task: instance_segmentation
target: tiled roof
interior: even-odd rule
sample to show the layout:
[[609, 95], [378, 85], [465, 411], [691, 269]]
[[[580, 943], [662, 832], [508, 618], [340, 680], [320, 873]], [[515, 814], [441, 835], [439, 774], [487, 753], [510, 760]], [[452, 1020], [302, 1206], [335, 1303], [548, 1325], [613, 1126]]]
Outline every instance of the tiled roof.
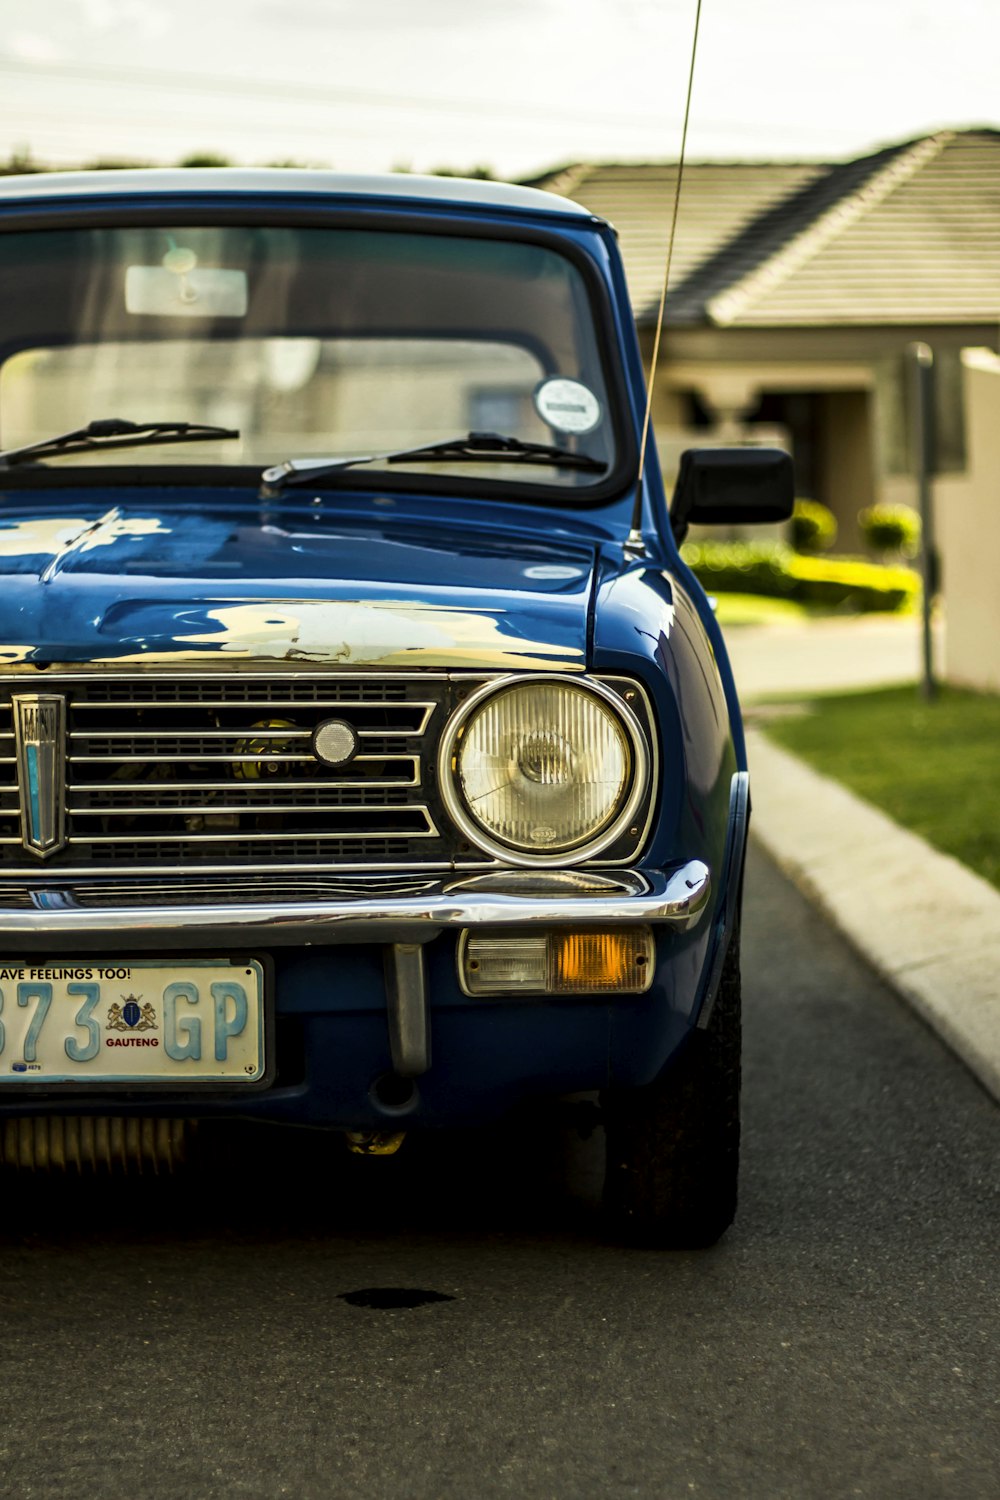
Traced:
[[727, 304], [708, 304], [711, 320], [757, 325], [985, 322], [1000, 319], [1000, 132], [944, 132], [917, 142], [843, 206], [840, 221], [812, 224], [782, 264], [780, 255], [772, 262], [773, 278], [731, 285]]
[[[844, 164], [695, 163], [685, 167], [667, 310], [668, 324], [758, 327], [985, 322], [1000, 319], [1000, 130], [946, 131]], [[578, 167], [551, 179], [551, 185], [617, 225], [638, 322], [648, 325], [656, 316], [676, 171], [673, 165]]]
[[[615, 226], [619, 233], [633, 305], [640, 324], [655, 317], [659, 301], [678, 169], [674, 163], [626, 165], [583, 165], [569, 168], [536, 184], [570, 197]], [[757, 217], [827, 171], [819, 164], [706, 162], [685, 164], [670, 284], [675, 287], [722, 248], [733, 242]]]

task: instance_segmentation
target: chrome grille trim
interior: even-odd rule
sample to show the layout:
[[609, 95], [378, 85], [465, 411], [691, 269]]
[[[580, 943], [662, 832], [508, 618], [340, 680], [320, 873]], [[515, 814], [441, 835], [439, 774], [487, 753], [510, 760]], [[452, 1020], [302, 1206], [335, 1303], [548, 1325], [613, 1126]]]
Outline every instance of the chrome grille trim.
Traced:
[[[307, 698], [300, 701], [291, 696], [283, 698], [277, 695], [272, 698], [258, 698], [252, 699], [215, 697], [211, 699], [194, 698], [188, 699], [160, 700], [158, 706], [162, 709], [185, 709], [194, 706], [201, 708], [238, 708], [253, 710], [267, 710], [300, 708], [305, 704], [312, 708], [334, 711], [345, 706], [357, 708], [380, 708], [395, 705], [411, 708], [422, 707], [432, 713], [435, 704], [433, 700], [423, 703], [395, 697], [383, 700], [334, 698], [321, 699]], [[129, 708], [143, 708], [148, 706], [149, 699], [134, 698], [103, 701], [87, 701], [87, 710], [96, 712]]]
[[[355, 761], [380, 764], [391, 762], [411, 767], [408, 775], [381, 781], [367, 779], [364, 783], [365, 787], [376, 786], [407, 786], [419, 784], [419, 761], [413, 756], [355, 756]], [[145, 783], [145, 787], [158, 787], [189, 790], [206, 790], [219, 789], [231, 784], [223, 780], [192, 780], [166, 779], [161, 781], [151, 780]], [[323, 780], [313, 779], [280, 782], [283, 790], [305, 790], [356, 786], [356, 782], [332, 778]], [[92, 792], [113, 792], [122, 790], [121, 784], [112, 782], [89, 783], [87, 789]], [[12, 794], [15, 788], [0, 789], [0, 794]], [[242, 784], [245, 790], [254, 790], [253, 782]], [[252, 760], [260, 757], [247, 757]]]
[[[0, 750], [14, 748], [11, 699], [27, 685], [66, 697], [68, 845], [45, 872], [131, 875], [145, 869], [234, 872], [390, 868], [430, 862], [436, 867], [452, 865], [454, 838], [446, 842], [425, 784], [427, 743], [436, 716], [440, 727], [448, 675], [215, 671], [209, 674], [16, 672], [0, 677]], [[0, 756], [0, 876], [40, 872], [39, 862], [19, 837], [20, 798], [14, 754]], [[330, 718], [346, 719], [356, 734], [357, 752], [341, 765], [326, 765], [312, 751], [313, 730]]]
[[[242, 832], [235, 836], [232, 832], [173, 835], [129, 835], [127, 841], [131, 844], [154, 844], [158, 845], [196, 843], [273, 842], [308, 839], [317, 841], [342, 840], [349, 837], [362, 838], [365, 834], [310, 830], [306, 836], [296, 831], [259, 833], [255, 832]], [[407, 839], [433, 837], [437, 836], [437, 830], [424, 809], [414, 810], [415, 815], [422, 815], [426, 820], [425, 827], [419, 831], [406, 829], [404, 835]], [[116, 835], [88, 835], [80, 841], [89, 844], [116, 844], [120, 841]], [[364, 809], [366, 814], [383, 810]]]
[[[68, 737], [70, 743], [92, 739], [193, 739], [222, 740], [245, 736], [248, 731], [224, 729], [192, 730], [168, 728], [153, 730], [128, 730], [82, 729], [71, 731]], [[327, 706], [311, 702], [299, 705], [283, 701], [272, 705], [224, 704], [153, 704], [159, 712], [181, 708], [213, 709], [221, 707], [230, 712], [235, 708], [245, 712], [260, 712], [264, 709], [299, 712], [304, 708], [326, 712], [328, 707], [340, 713], [355, 712], [377, 705], [343, 702]], [[404, 738], [423, 735], [435, 707], [433, 703], [415, 703], [407, 706], [422, 711], [422, 717], [416, 725], [371, 728], [359, 727], [356, 732], [361, 737], [388, 736]], [[311, 731], [277, 727], [254, 730], [254, 739], [284, 740], [310, 737]], [[148, 710], [152, 705], [148, 702], [124, 707]], [[91, 704], [75, 704], [78, 711], [89, 712]]]
[[[394, 874], [401, 868], [400, 856], [393, 860], [343, 860], [329, 856], [322, 861], [278, 860], [241, 865], [216, 859], [197, 863], [196, 875], [223, 876], [264, 874], [288, 877], [302, 875], [319, 877], [331, 874], [366, 876], [370, 873], [386, 876]], [[147, 858], [145, 862], [120, 866], [60, 865], [58, 870], [40, 868], [37, 874], [21, 866], [0, 871], [0, 909], [5, 904], [13, 878], [23, 884], [27, 879], [35, 893], [58, 889], [69, 878], [98, 879], [106, 872], [114, 879], [142, 877], [180, 876], [182, 870], [192, 868], [188, 864], [152, 863]], [[485, 862], [419, 859], [406, 859], [405, 866], [408, 874], [450, 874], [458, 871], [478, 875], [495, 867]]]

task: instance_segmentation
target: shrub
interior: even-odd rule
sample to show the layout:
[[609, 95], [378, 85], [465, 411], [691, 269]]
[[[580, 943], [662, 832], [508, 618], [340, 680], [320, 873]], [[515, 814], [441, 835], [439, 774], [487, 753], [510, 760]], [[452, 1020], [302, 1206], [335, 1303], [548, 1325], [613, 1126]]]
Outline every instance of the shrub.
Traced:
[[914, 557], [919, 550], [921, 529], [919, 514], [905, 505], [876, 505], [860, 511], [858, 518], [858, 524], [865, 542], [876, 554]]
[[796, 499], [793, 512], [790, 531], [792, 545], [797, 551], [813, 553], [828, 550], [835, 543], [838, 528], [836, 518], [829, 508], [816, 501], [805, 499]]
[[908, 567], [890, 567], [857, 559], [807, 557], [780, 543], [707, 542], [685, 543], [681, 554], [705, 589], [711, 592], [740, 592], [860, 611], [894, 611], [914, 602], [919, 594], [919, 576]]
[[682, 547], [682, 556], [708, 591], [737, 592], [775, 597], [792, 597], [793, 583], [785, 560], [790, 554], [788, 548], [781, 544], [770, 542], [709, 542], [687, 543]]
[[908, 567], [889, 567], [857, 559], [812, 558], [791, 554], [789, 568], [794, 579], [793, 598], [800, 602], [814, 602], [836, 607], [841, 606], [862, 612], [896, 610], [916, 602], [920, 589], [919, 576]]
[[196, 151], [182, 158], [178, 165], [184, 168], [198, 168], [200, 169], [229, 167], [232, 163], [228, 157], [212, 151]]

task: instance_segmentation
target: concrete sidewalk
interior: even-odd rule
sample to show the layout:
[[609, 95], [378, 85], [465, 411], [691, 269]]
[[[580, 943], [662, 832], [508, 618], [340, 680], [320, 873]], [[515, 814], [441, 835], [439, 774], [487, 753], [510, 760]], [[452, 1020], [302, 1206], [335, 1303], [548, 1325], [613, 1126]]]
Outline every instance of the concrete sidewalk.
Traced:
[[[741, 702], [747, 703], [764, 698], [790, 695], [811, 696], [817, 692], [870, 688], [918, 680], [921, 672], [921, 642], [919, 621], [913, 617], [865, 615], [752, 626], [728, 627], [723, 631]], [[935, 655], [939, 663], [943, 658], [940, 624], [935, 629]]]
[[781, 866], [904, 999], [909, 1001], [1000, 1101], [1000, 893], [949, 856], [943, 855], [829, 778], [823, 777], [749, 726], [747, 736], [752, 802], [751, 830]]

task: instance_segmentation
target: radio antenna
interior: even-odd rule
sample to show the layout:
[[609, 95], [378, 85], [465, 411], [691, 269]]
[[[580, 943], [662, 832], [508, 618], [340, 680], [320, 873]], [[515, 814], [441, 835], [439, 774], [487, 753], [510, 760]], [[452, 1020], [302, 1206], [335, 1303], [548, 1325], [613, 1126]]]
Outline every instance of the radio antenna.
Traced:
[[630, 532], [627, 543], [633, 550], [643, 551], [641, 530], [642, 510], [642, 484], [651, 417], [654, 388], [675, 239], [684, 167], [702, 4], [702, 0], [697, 0], [679, 158], [678, 163], [667, 252], [658, 310], [640, 446], [638, 482]]

